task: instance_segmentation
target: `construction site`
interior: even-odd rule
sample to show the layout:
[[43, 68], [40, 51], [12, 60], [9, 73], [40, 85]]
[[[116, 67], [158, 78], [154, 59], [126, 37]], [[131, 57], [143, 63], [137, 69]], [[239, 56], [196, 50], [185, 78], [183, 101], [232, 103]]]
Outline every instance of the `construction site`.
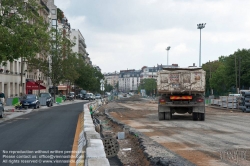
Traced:
[[[163, 165], [181, 165], [216, 166], [239, 165], [245, 166], [250, 165], [250, 124], [249, 122], [250, 114], [245, 113], [238, 109], [232, 109], [222, 108], [218, 106], [206, 106], [205, 110], [206, 114], [206, 121], [193, 121], [192, 116], [188, 113], [182, 114], [174, 113], [171, 120], [158, 120], [158, 101], [149, 99], [142, 98], [136, 94], [134, 96], [112, 101], [96, 110], [93, 115], [100, 120], [101, 128], [101, 133], [104, 137], [108, 137], [116, 139], [119, 145], [119, 149], [110, 154], [109, 159], [110, 165], [117, 165], [117, 161], [111, 159], [115, 156], [121, 165]], [[124, 134], [124, 137], [119, 138], [120, 133]]]

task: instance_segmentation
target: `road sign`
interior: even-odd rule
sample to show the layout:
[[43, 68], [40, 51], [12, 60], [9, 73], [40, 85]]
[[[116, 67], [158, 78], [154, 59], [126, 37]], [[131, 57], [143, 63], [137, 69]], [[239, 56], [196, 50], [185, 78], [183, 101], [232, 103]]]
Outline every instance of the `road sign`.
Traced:
[[104, 86], [101, 86], [100, 90], [103, 91], [105, 90]]
[[101, 84], [104, 84], [104, 80], [102, 78], [100, 81]]

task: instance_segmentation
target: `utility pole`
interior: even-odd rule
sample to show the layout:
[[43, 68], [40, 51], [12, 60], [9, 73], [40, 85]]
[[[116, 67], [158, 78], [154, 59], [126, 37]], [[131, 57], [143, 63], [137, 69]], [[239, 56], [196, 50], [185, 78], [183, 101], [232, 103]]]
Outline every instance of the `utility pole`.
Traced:
[[199, 67], [201, 67], [201, 29], [205, 28], [206, 23], [199, 23], [201, 24], [197, 24], [197, 29], [200, 29], [200, 43], [199, 56]]
[[[210, 79], [211, 79], [211, 63], [209, 59], [209, 68], [210, 68]], [[211, 89], [211, 85], [210, 85], [210, 93], [212, 95], [212, 89]], [[210, 83], [209, 83], [210, 84]]]
[[239, 92], [240, 90], [240, 71], [241, 63], [240, 65], [241, 61], [241, 57], [240, 56], [238, 62], [239, 60], [239, 74], [238, 72], [239, 78]]
[[171, 47], [169, 46], [166, 48], [167, 52], [167, 66], [169, 63], [169, 51]]
[[238, 89], [237, 91], [238, 88], [237, 83], [237, 71], [236, 58], [236, 53], [235, 56], [235, 76], [236, 86], [235, 84], [236, 93], [238, 93]]

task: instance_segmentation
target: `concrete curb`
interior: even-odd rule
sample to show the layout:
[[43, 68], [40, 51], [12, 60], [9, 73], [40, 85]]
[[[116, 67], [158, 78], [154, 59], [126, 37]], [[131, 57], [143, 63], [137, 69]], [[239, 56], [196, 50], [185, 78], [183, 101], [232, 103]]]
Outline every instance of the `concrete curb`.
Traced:
[[78, 145], [78, 151], [82, 153], [82, 155], [77, 155], [76, 160], [76, 165], [83, 163], [84, 163], [85, 166], [95, 166], [99, 165], [106, 166], [110, 166], [110, 164], [106, 156], [104, 148], [100, 134], [95, 130], [95, 126], [92, 119], [89, 108], [90, 105], [92, 105], [94, 110], [98, 108], [99, 104], [98, 102], [90, 102], [92, 103], [85, 104], [84, 107], [83, 111], [84, 113], [82, 118], [83, 124], [81, 133], [79, 134]]
[[130, 132], [128, 133], [136, 137], [137, 137], [140, 147], [144, 153], [145, 157], [150, 161], [151, 165], [162, 165], [181, 166], [194, 166], [194, 164], [189, 161], [170, 151], [157, 142], [154, 141], [146, 136], [135, 129], [125, 124], [118, 121], [114, 118], [110, 116], [109, 111], [107, 108], [105, 111], [105, 114], [109, 120], [110, 120], [118, 125], [122, 126], [124, 128]]

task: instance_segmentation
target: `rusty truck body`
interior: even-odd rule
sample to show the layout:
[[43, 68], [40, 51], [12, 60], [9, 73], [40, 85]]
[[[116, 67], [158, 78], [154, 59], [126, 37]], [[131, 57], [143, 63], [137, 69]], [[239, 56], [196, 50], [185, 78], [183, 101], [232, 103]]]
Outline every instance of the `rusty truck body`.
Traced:
[[193, 120], [198, 120], [205, 121], [205, 99], [204, 95], [205, 89], [205, 78], [206, 72], [201, 68], [191, 68], [165, 68], [158, 72], [157, 83], [157, 90], [160, 95], [158, 105], [158, 116], [159, 120], [168, 120], [172, 119], [172, 115], [175, 113], [183, 114], [187, 113], [192, 114]]

